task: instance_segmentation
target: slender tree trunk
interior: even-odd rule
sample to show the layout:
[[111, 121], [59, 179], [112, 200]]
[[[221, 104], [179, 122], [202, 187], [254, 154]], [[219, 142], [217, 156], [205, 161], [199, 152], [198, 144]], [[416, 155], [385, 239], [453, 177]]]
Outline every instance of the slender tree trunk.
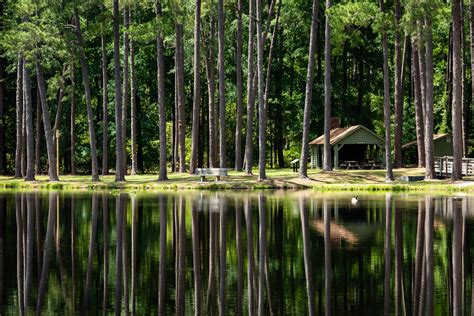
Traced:
[[96, 142], [96, 138], [94, 124], [94, 120], [92, 106], [92, 100], [89, 76], [88, 66], [84, 50], [84, 42], [80, 26], [80, 19], [76, 8], [75, 12], [76, 28], [76, 34], [77, 40], [79, 44], [79, 54], [82, 72], [82, 76], [85, 93], [86, 106], [88, 123], [89, 131], [89, 135], [91, 154], [92, 177], [92, 181], [99, 181], [98, 161], [97, 156]]
[[[179, 172], [185, 173], [186, 169], [186, 164], [185, 156], [186, 152], [185, 143], [185, 103], [184, 80], [184, 55], [183, 30], [183, 26], [182, 22], [178, 20], [175, 25], [176, 29], [176, 60], [177, 92], [177, 100], [178, 112], [177, 110], [178, 125], [177, 129], [178, 135], [179, 159]], [[182, 15], [179, 12], [178, 15]], [[181, 17], [177, 18], [181, 20]]]
[[[323, 166], [323, 171], [332, 171], [332, 154], [330, 140], [331, 109], [331, 28], [328, 14], [326, 14], [325, 27], [325, 65], [324, 88], [324, 143]], [[331, 0], [326, 0], [326, 11], [330, 8], [332, 4]], [[335, 166], [336, 168], [339, 166]]]
[[115, 181], [125, 181], [123, 166], [124, 154], [122, 148], [123, 121], [122, 118], [122, 99], [121, 82], [120, 55], [119, 57], [120, 52], [119, 21], [119, 0], [114, 0], [113, 5], [114, 33], [114, 63], [115, 73], [114, 77], [115, 81], [115, 112], [116, 134], [116, 172]]
[[462, 179], [462, 99], [462, 87], [461, 54], [460, 31], [461, 27], [460, 10], [461, 5], [460, 0], [453, 0], [452, 7], [453, 29], [453, 93], [452, 116], [453, 146], [453, 161], [452, 180], [458, 180]]
[[[388, 53], [388, 41], [387, 34], [384, 30], [382, 35], [383, 57], [383, 70], [384, 92], [384, 114], [385, 136], [385, 153], [386, 181], [394, 181], [392, 169], [391, 154], [391, 143], [390, 120], [390, 83], [389, 76]], [[384, 0], [380, 0], [380, 5], [381, 11], [384, 12]]]
[[247, 118], [246, 140], [245, 147], [245, 170], [246, 174], [250, 175], [252, 174], [253, 158], [253, 142], [255, 98], [253, 86], [254, 68], [254, 59], [255, 29], [255, 21], [253, 17], [255, 17], [255, 0], [249, 0], [249, 18], [248, 43], [247, 66]]
[[109, 175], [109, 165], [108, 161], [109, 157], [108, 155], [109, 145], [109, 140], [108, 123], [109, 119], [108, 110], [108, 84], [107, 65], [108, 65], [106, 49], [105, 35], [101, 33], [101, 53], [102, 87], [102, 110], [103, 114], [102, 121], [102, 175]]
[[194, 71], [193, 94], [192, 130], [191, 153], [190, 169], [190, 173], [193, 174], [197, 165], [198, 161], [198, 153], [200, 145], [199, 142], [199, 132], [200, 128], [199, 124], [200, 114], [201, 85], [200, 80], [200, 48], [201, 26], [201, 0], [195, 0], [195, 10], [194, 33], [194, 48], [193, 67]]
[[243, 0], [237, 0], [237, 27], [236, 50], [236, 118], [235, 146], [235, 171], [242, 171], [242, 128], [243, 124], [242, 113], [243, 95], [242, 91], [243, 87], [242, 80], [242, 49], [243, 25], [242, 21], [243, 5]]
[[67, 69], [66, 64], [63, 67], [61, 77], [59, 81], [57, 104], [55, 118], [52, 130], [54, 144], [56, 149], [56, 144], [57, 140], [56, 135], [56, 131], [59, 130], [60, 132], [60, 126], [62, 114], [62, 109], [63, 105], [62, 100], [64, 96], [64, 87], [65, 77]]
[[225, 81], [225, 71], [224, 48], [224, 25], [225, 21], [224, 12], [224, 0], [218, 0], [218, 63], [219, 97], [219, 156], [220, 168], [226, 168], [226, 116]]
[[130, 76], [130, 57], [129, 59], [130, 47], [129, 33], [130, 17], [129, 13], [130, 9], [129, 4], [125, 1], [124, 10], [124, 25], [123, 42], [124, 46], [123, 51], [123, 74], [122, 107], [122, 139], [123, 165], [123, 172], [125, 176], [127, 173], [127, 134], [128, 110], [129, 98]]
[[394, 99], [395, 103], [394, 136], [394, 168], [398, 168], [402, 167], [402, 138], [403, 116], [403, 74], [403, 58], [401, 46], [402, 39], [401, 38], [401, 28], [400, 24], [401, 14], [401, 7], [400, 0], [396, 0], [395, 3], [395, 85], [395, 92]]
[[425, 50], [425, 79], [426, 81], [425, 88], [425, 155], [426, 163], [425, 178], [430, 179], [435, 179], [434, 160], [433, 131], [433, 58], [433, 48], [432, 35], [431, 16], [431, 12], [428, 10], [425, 15], [425, 24], [424, 31], [426, 47]]
[[71, 104], [70, 115], [70, 146], [71, 164], [70, 168], [71, 168], [70, 172], [74, 175], [76, 173], [75, 156], [75, 144], [76, 140], [75, 127], [75, 121], [76, 117], [75, 113], [76, 109], [75, 86], [76, 82], [75, 81], [75, 68], [73, 63], [71, 66], [71, 94], [70, 99]]
[[37, 175], [41, 174], [41, 116], [42, 118], [41, 104], [40, 97], [38, 92], [37, 90], [36, 97], [36, 114], [35, 135], [35, 172]]
[[313, 0], [311, 29], [310, 34], [309, 53], [307, 69], [304, 110], [303, 125], [302, 148], [300, 160], [299, 178], [308, 178], [307, 169], [307, 163], [309, 151], [309, 142], [311, 111], [313, 91], [314, 68], [316, 47], [317, 43], [318, 22], [319, 0]]
[[421, 93], [420, 71], [419, 64], [419, 55], [417, 45], [414, 39], [412, 42], [412, 65], [413, 87], [414, 91], [415, 113], [416, 134], [417, 140], [418, 162], [418, 167], [425, 167], [425, 154], [424, 131], [424, 114]]
[[[471, 48], [470, 46], [471, 58], [470, 62], [471, 64], [471, 107], [470, 112], [471, 118], [470, 123], [471, 127], [474, 126], [474, 116], [472, 112], [473, 109], [472, 109], [474, 101], [474, 47], [474, 0], [471, 0], [470, 5], [470, 42]], [[472, 310], [474, 315], [474, 304]], [[474, 291], [472, 291], [473, 293], [473, 299], [474, 297]], [[474, 303], [474, 298], [473, 300], [473, 305]]]
[[[266, 162], [266, 117], [264, 101], [264, 94], [265, 84], [264, 80], [263, 67], [263, 53], [262, 22], [262, 0], [256, 0], [257, 33], [257, 56], [258, 98], [259, 129], [258, 131], [259, 139], [259, 169], [258, 180], [265, 180], [266, 178], [265, 166]], [[260, 306], [259, 309], [260, 312]]]
[[[160, 150], [160, 165], [159, 176], [158, 180], [163, 181], [167, 180], [167, 159], [166, 136], [166, 118], [165, 95], [165, 73], [164, 54], [163, 39], [161, 30], [157, 30], [157, 81], [159, 116], [159, 128]], [[157, 19], [160, 19], [162, 15], [161, 3], [157, 0], [156, 7], [156, 11]]]
[[[135, 66], [135, 45], [133, 40], [130, 40], [130, 61], [131, 83], [130, 81], [131, 89], [131, 174], [136, 175], [138, 170], [137, 143], [137, 86], [136, 88], [137, 82]], [[131, 11], [129, 11], [129, 20], [131, 20]]]
[[208, 51], [207, 55], [205, 59], [206, 63], [206, 72], [208, 87], [208, 105], [209, 119], [208, 117], [209, 125], [209, 144], [208, 142], [209, 149], [208, 153], [209, 163], [209, 167], [212, 168], [217, 167], [217, 136], [216, 130], [217, 128], [216, 116], [215, 93], [215, 73], [214, 75], [215, 68], [214, 41], [213, 41], [215, 30], [215, 23], [212, 15], [210, 18], [210, 32], [208, 42]]
[[[34, 132], [33, 125], [34, 117], [33, 112], [31, 88], [30, 77], [30, 73], [27, 67], [26, 63], [23, 64], [23, 79], [24, 101], [24, 114], [25, 120], [24, 124], [26, 128], [26, 164], [26, 172], [25, 181], [31, 181], [35, 180], [35, 169], [34, 138]], [[50, 180], [57, 180], [57, 176], [52, 178], [50, 174]], [[56, 162], [53, 166], [54, 171], [56, 171]], [[38, 83], [40, 82], [38, 79]]]
[[22, 56], [18, 53], [17, 69], [16, 92], [16, 139], [15, 162], [15, 178], [22, 178], [21, 165], [21, 160], [23, 149], [23, 93], [23, 65], [24, 61]]

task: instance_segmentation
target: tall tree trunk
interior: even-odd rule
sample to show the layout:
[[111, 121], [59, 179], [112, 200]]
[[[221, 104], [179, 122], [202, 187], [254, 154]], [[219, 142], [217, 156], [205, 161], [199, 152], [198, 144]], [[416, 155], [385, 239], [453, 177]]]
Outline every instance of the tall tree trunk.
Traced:
[[452, 180], [458, 180], [462, 179], [462, 99], [462, 87], [461, 54], [460, 31], [461, 27], [460, 10], [461, 5], [460, 0], [453, 0], [452, 7], [453, 31], [453, 93], [452, 116], [453, 146], [453, 161]]
[[[472, 109], [474, 101], [474, 47], [474, 0], [471, 0], [470, 5], [470, 42], [471, 48], [470, 46], [471, 60], [470, 59], [471, 67], [471, 107], [470, 112], [471, 118], [470, 123], [472, 129], [473, 124], [474, 116], [472, 112], [473, 109]], [[474, 290], [473, 292], [473, 299], [474, 297]], [[474, 299], [473, 302], [474, 304]], [[474, 312], [474, 307], [473, 310]]]
[[425, 24], [424, 31], [426, 47], [425, 50], [425, 78], [426, 82], [425, 87], [425, 138], [425, 155], [426, 163], [425, 178], [430, 179], [435, 179], [434, 160], [433, 131], [433, 80], [433, 47], [432, 36], [431, 13], [428, 9], [425, 15]]
[[[331, 107], [331, 28], [328, 14], [326, 14], [325, 27], [325, 65], [324, 88], [324, 143], [323, 166], [323, 171], [332, 171], [332, 159], [331, 154], [332, 154], [330, 141]], [[330, 8], [332, 4], [331, 0], [326, 0], [326, 11]], [[335, 166], [336, 168], [339, 166]]]
[[127, 173], [127, 134], [128, 110], [129, 98], [130, 76], [129, 66], [130, 64], [130, 60], [129, 56], [130, 50], [129, 31], [130, 19], [129, 13], [130, 9], [129, 5], [125, 2], [124, 9], [124, 32], [123, 36], [124, 38], [123, 42], [124, 46], [123, 53], [123, 74], [122, 107], [122, 142], [123, 162], [122, 169], [125, 176]]
[[252, 174], [253, 156], [253, 144], [254, 116], [255, 98], [253, 86], [254, 68], [254, 58], [255, 28], [255, 21], [253, 17], [255, 16], [255, 0], [249, 0], [249, 19], [248, 42], [247, 67], [248, 76], [247, 77], [247, 128], [246, 132], [245, 155], [245, 168], [246, 174], [250, 175]]
[[42, 118], [41, 104], [40, 97], [38, 92], [37, 90], [36, 97], [36, 114], [35, 135], [35, 172], [37, 175], [41, 174], [41, 116]]
[[402, 39], [401, 36], [401, 28], [400, 24], [401, 16], [401, 7], [400, 0], [396, 0], [395, 3], [395, 85], [395, 90], [394, 99], [395, 103], [394, 136], [394, 167], [398, 168], [402, 167], [402, 138], [403, 116], [403, 74], [403, 58], [401, 46]]
[[86, 106], [88, 123], [91, 154], [92, 181], [99, 181], [98, 161], [97, 156], [96, 142], [96, 138], [94, 124], [94, 120], [92, 106], [92, 99], [90, 86], [88, 66], [84, 50], [84, 42], [80, 26], [80, 20], [79, 15], [76, 8], [75, 12], [76, 28], [76, 35], [78, 43], [79, 49], [79, 56], [81, 65], [83, 82], [85, 93]]
[[185, 143], [185, 122], [185, 103], [184, 80], [184, 60], [183, 25], [181, 19], [181, 13], [178, 13], [179, 17], [175, 24], [176, 30], [176, 56], [177, 96], [177, 100], [178, 112], [177, 110], [178, 125], [177, 129], [178, 135], [179, 159], [179, 172], [186, 172], [185, 150], [186, 152]]
[[263, 48], [262, 27], [262, 0], [256, 0], [257, 33], [257, 56], [258, 98], [259, 129], [258, 131], [259, 147], [259, 169], [258, 180], [265, 180], [266, 178], [265, 166], [266, 162], [266, 114], [264, 102], [264, 94], [265, 84], [264, 80], [263, 67], [263, 54], [264, 46]]
[[[59, 181], [57, 170], [57, 159], [54, 146], [50, 117], [49, 108], [47, 101], [46, 87], [44, 79], [43, 69], [39, 61], [38, 57], [36, 57], [35, 62], [37, 77], [38, 85], [42, 107], [43, 127], [44, 127], [46, 144], [48, 157], [48, 173], [50, 181]], [[24, 79], [28, 76], [28, 72], [27, 67], [24, 67]], [[34, 169], [34, 166], [31, 167]]]
[[116, 172], [115, 181], [125, 181], [123, 166], [124, 154], [122, 148], [122, 135], [123, 131], [122, 108], [122, 99], [121, 82], [120, 55], [119, 57], [120, 52], [119, 21], [119, 0], [114, 0], [113, 4], [114, 34], [114, 65], [115, 71], [114, 75], [115, 83], [115, 112], [116, 134]]
[[197, 165], [198, 159], [198, 153], [200, 145], [199, 142], [199, 136], [200, 102], [201, 94], [200, 87], [201, 89], [200, 76], [200, 47], [201, 25], [201, 0], [195, 0], [195, 10], [194, 33], [194, 46], [193, 69], [194, 73], [193, 92], [193, 101], [192, 124], [191, 158], [190, 165], [190, 173], [193, 174]]
[[[25, 62], [23, 65], [23, 79], [24, 101], [24, 114], [25, 120], [24, 124], [26, 128], [26, 172], [25, 181], [31, 181], [35, 180], [35, 170], [34, 161], [35, 157], [34, 150], [34, 131], [33, 126], [34, 116], [33, 112], [30, 75], [29, 68], [28, 70], [27, 66]], [[54, 162], [53, 168], [56, 172], [56, 165]], [[57, 181], [57, 174], [56, 179]]]
[[[167, 180], [167, 160], [166, 137], [166, 119], [165, 96], [165, 75], [164, 52], [162, 32], [159, 28], [157, 31], [157, 82], [158, 97], [159, 117], [159, 130], [160, 152], [160, 164], [159, 176], [158, 180], [163, 181]], [[162, 15], [161, 3], [157, 0], [156, 7], [156, 11], [157, 19], [160, 19]]]
[[308, 178], [307, 169], [307, 164], [309, 149], [309, 142], [311, 110], [313, 91], [314, 68], [317, 39], [318, 23], [319, 0], [313, 0], [311, 29], [310, 34], [309, 53], [307, 69], [304, 110], [303, 125], [302, 148], [300, 160], [299, 178]]
[[[382, 35], [383, 57], [383, 70], [384, 92], [384, 114], [385, 136], [385, 153], [386, 181], [394, 181], [392, 169], [391, 154], [391, 143], [390, 120], [390, 83], [389, 76], [388, 53], [388, 41], [387, 34], [384, 30]], [[381, 11], [384, 12], [384, 0], [380, 0], [380, 5]]]
[[23, 93], [23, 65], [24, 61], [22, 55], [18, 53], [17, 69], [16, 92], [16, 139], [15, 162], [15, 178], [22, 178], [21, 165], [21, 160], [23, 149]]
[[56, 149], [56, 142], [58, 141], [56, 137], [56, 131], [59, 130], [60, 132], [60, 126], [62, 114], [62, 109], [63, 105], [62, 100], [64, 96], [64, 87], [65, 77], [67, 69], [67, 68], [65, 63], [63, 66], [61, 77], [59, 81], [57, 104], [55, 118], [52, 130], [54, 144]]
[[107, 58], [106, 50], [105, 35], [101, 33], [101, 60], [102, 82], [102, 110], [103, 114], [102, 121], [102, 175], [109, 175], [109, 165], [108, 161], [109, 157], [108, 155], [109, 145], [108, 147], [109, 140], [108, 123], [109, 119], [108, 110], [108, 91]]
[[242, 127], [243, 123], [242, 118], [242, 113], [243, 95], [242, 91], [243, 87], [242, 82], [242, 47], [243, 25], [242, 21], [243, 5], [243, 0], [237, 0], [237, 27], [236, 50], [236, 117], [235, 145], [235, 171], [242, 171]]
[[420, 168], [425, 166], [425, 154], [424, 131], [424, 114], [421, 93], [420, 71], [419, 64], [419, 55], [417, 45], [415, 40], [412, 40], [412, 66], [413, 86], [414, 92], [415, 114], [416, 133], [417, 141], [418, 163], [418, 167]]
[[224, 48], [224, 25], [225, 21], [224, 14], [224, 0], [218, 0], [218, 63], [219, 97], [219, 156], [220, 168], [226, 168], [226, 116], [225, 81], [225, 71]]
[[70, 115], [70, 148], [71, 162], [70, 171], [73, 176], [76, 172], [75, 157], [75, 144], [76, 140], [75, 127], [75, 121], [76, 117], [75, 113], [76, 109], [75, 86], [76, 82], [75, 81], [75, 70], [74, 63], [72, 63], [71, 68], [71, 94], [70, 99], [71, 104]]
[[217, 167], [217, 135], [216, 131], [217, 127], [216, 116], [215, 93], [215, 73], [214, 75], [215, 68], [214, 41], [213, 41], [215, 30], [215, 23], [212, 15], [210, 18], [210, 32], [208, 40], [208, 51], [207, 55], [205, 59], [206, 63], [206, 72], [208, 87], [208, 92], [209, 132], [209, 144], [208, 142], [209, 150], [208, 155], [210, 168]]
[[[137, 143], [137, 86], [136, 88], [137, 82], [135, 66], [135, 47], [133, 39], [130, 42], [130, 61], [131, 83], [130, 81], [131, 89], [131, 174], [136, 175], [138, 170]], [[131, 11], [128, 12], [130, 16], [129, 20], [131, 20]]]

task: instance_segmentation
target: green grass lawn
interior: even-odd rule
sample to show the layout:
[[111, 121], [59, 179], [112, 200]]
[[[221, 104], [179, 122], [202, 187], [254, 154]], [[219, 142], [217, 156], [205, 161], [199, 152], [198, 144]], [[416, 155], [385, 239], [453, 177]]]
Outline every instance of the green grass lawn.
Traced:
[[151, 191], [189, 189], [203, 189], [216, 190], [227, 189], [231, 190], [242, 189], [248, 190], [261, 189], [312, 189], [322, 191], [330, 190], [337, 191], [357, 190], [366, 191], [429, 191], [450, 192], [457, 191], [474, 192], [474, 179], [466, 179], [462, 182], [453, 183], [449, 180], [438, 180], [403, 183], [398, 179], [403, 175], [423, 175], [424, 169], [400, 169], [394, 170], [395, 182], [391, 183], [385, 183], [385, 170], [341, 170], [329, 172], [323, 172], [319, 170], [309, 170], [309, 179], [299, 179], [297, 174], [290, 169], [268, 169], [267, 174], [268, 180], [262, 181], [257, 181], [258, 170], [254, 170], [254, 176], [248, 176], [241, 172], [230, 171], [229, 176], [218, 182], [214, 181], [214, 177], [209, 177], [206, 182], [201, 182], [198, 176], [181, 173], [169, 173], [169, 181], [157, 182], [157, 175], [151, 174], [132, 176], [126, 176], [126, 182], [114, 183], [114, 175], [102, 176], [100, 182], [92, 182], [90, 176], [83, 176], [61, 175], [59, 182], [49, 182], [46, 176], [38, 176], [36, 181], [30, 182], [10, 177], [0, 176], [0, 188], [37, 189], [91, 190], [95, 189], [110, 190]]

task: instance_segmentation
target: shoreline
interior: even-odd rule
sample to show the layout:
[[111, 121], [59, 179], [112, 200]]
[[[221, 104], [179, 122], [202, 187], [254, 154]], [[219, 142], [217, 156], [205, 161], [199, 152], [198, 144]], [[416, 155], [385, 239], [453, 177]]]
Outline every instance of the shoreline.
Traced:
[[229, 171], [229, 176], [220, 181], [215, 181], [212, 177], [201, 183], [198, 176], [181, 173], [170, 173], [167, 181], [157, 181], [157, 175], [151, 174], [132, 176], [127, 176], [125, 182], [114, 182], [114, 175], [102, 176], [100, 182], [92, 182], [90, 176], [82, 176], [62, 175], [59, 182], [49, 182], [46, 175], [38, 176], [36, 181], [26, 182], [22, 179], [16, 179], [12, 177], [0, 176], [0, 189], [13, 190], [54, 190], [69, 191], [73, 190], [86, 191], [133, 191], [154, 192], [188, 190], [203, 191], [230, 191], [281, 190], [312, 190], [316, 192], [349, 192], [353, 191], [368, 192], [399, 192], [454, 193], [459, 192], [474, 193], [474, 179], [466, 179], [466, 181], [454, 182], [447, 180], [432, 180], [412, 182], [403, 182], [399, 180], [400, 176], [424, 174], [422, 169], [395, 169], [396, 181], [389, 183], [385, 182], [383, 170], [350, 170], [326, 172], [312, 170], [308, 173], [309, 179], [300, 179], [289, 169], [272, 169], [268, 171], [268, 180], [258, 181], [255, 172], [253, 176], [246, 175], [242, 172]]

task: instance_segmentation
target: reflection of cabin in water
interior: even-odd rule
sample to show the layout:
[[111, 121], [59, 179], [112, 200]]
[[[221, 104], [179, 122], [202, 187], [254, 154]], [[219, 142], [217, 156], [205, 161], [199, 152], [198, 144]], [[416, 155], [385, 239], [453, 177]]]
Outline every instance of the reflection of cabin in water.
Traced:
[[[453, 154], [453, 149], [452, 138], [450, 134], [433, 134], [433, 148], [435, 157], [452, 156]], [[417, 141], [415, 140], [403, 145], [402, 150], [403, 161], [404, 165], [416, 165], [418, 162], [418, 156]]]
[[[384, 160], [384, 139], [380, 137], [363, 125], [358, 125], [346, 127], [339, 127], [340, 121], [338, 118], [332, 118], [330, 134], [330, 141], [332, 152], [332, 158], [334, 169], [343, 168], [354, 168], [358, 169], [367, 168], [372, 169], [383, 166]], [[311, 168], [321, 168], [323, 159], [324, 136], [323, 134], [309, 143], [311, 156]]]

